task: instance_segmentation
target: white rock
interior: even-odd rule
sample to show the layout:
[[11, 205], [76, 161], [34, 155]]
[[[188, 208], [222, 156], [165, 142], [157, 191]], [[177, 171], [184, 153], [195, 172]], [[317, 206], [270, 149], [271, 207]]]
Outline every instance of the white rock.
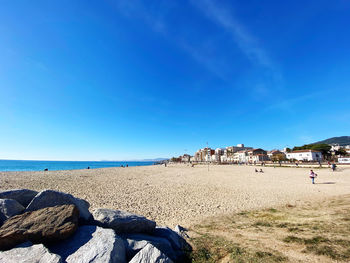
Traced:
[[151, 244], [149, 243], [133, 257], [129, 263], [141, 263], [139, 262], [146, 263], [172, 263], [173, 261], [158, 249]]
[[111, 229], [105, 229], [95, 226], [83, 226], [78, 228], [78, 229], [74, 235], [68, 239], [51, 247], [50, 250], [58, 254], [68, 263], [125, 263], [125, 248], [123, 240], [115, 234], [115, 232]]
[[127, 256], [129, 259], [131, 258], [147, 245], [151, 244], [156, 247], [170, 258], [176, 261], [178, 256], [178, 255], [174, 250], [169, 241], [165, 238], [153, 236], [142, 234], [130, 234], [126, 235], [123, 235], [124, 241], [125, 239], [125, 244]]
[[91, 218], [91, 214], [89, 211], [89, 203], [83, 199], [77, 198], [69, 194], [57, 191], [49, 190], [44, 190], [37, 194], [30, 203], [26, 209], [26, 211], [33, 211], [44, 208], [49, 207], [60, 205], [72, 204], [76, 206], [79, 211], [79, 217], [88, 222]]
[[27, 207], [28, 205], [31, 201], [38, 193], [37, 191], [26, 189], [13, 189], [15, 190], [11, 190], [0, 192], [0, 199], [13, 199], [20, 203], [22, 206]]
[[123, 233], [151, 233], [154, 231], [156, 224], [155, 222], [144, 217], [126, 212], [118, 210], [104, 209], [96, 209], [93, 214], [94, 219], [98, 225], [107, 228], [111, 228], [115, 230], [118, 234]]
[[25, 209], [20, 203], [13, 199], [0, 199], [0, 212], [7, 218], [14, 216], [19, 214]]
[[33, 245], [29, 242], [27, 242], [17, 247], [7, 251], [0, 252], [0, 262], [3, 263], [62, 263], [61, 257], [55, 254], [50, 253], [48, 249], [41, 244]]

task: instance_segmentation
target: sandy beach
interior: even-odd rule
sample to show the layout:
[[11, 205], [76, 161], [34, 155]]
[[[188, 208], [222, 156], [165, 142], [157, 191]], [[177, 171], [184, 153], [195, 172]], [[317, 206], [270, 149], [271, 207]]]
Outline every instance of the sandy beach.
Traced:
[[192, 168], [188, 165], [171, 165], [167, 167], [156, 165], [158, 166], [149, 166], [121, 168], [110, 168], [83, 170], [36, 172], [0, 172], [0, 190], [23, 188], [38, 190], [51, 189], [66, 192], [87, 200], [91, 205], [90, 210], [97, 208], [104, 208], [119, 209], [143, 215], [160, 223], [171, 227], [178, 223], [184, 226], [191, 226], [206, 218], [246, 210], [274, 207], [290, 204], [294, 205], [305, 202], [319, 201], [336, 195], [350, 194], [350, 168], [340, 168], [336, 173], [326, 168], [313, 170], [319, 175], [314, 186], [308, 176], [309, 168], [283, 168], [263, 167], [264, 173], [255, 173], [253, 166], [213, 165], [208, 169], [206, 165], [199, 165]]

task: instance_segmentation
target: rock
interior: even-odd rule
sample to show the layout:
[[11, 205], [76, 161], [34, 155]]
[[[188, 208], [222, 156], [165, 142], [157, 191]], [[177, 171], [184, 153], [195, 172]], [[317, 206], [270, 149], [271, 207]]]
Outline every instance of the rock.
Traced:
[[149, 243], [133, 257], [129, 263], [141, 263], [139, 262], [146, 263], [172, 263], [173, 261], [167, 256], [154, 246], [153, 245]]
[[176, 225], [174, 229], [174, 231], [184, 238], [188, 238], [189, 237], [186, 233], [188, 230], [184, 228], [179, 225]]
[[57, 191], [49, 190], [44, 190], [36, 195], [26, 209], [26, 211], [33, 211], [47, 207], [51, 207], [59, 205], [67, 205], [72, 204], [76, 206], [79, 210], [80, 218], [85, 221], [89, 221], [91, 217], [89, 210], [89, 203], [82, 199], [77, 198], [69, 194]]
[[96, 209], [93, 214], [94, 219], [97, 225], [107, 228], [111, 228], [115, 230], [118, 234], [123, 233], [151, 233], [155, 230], [156, 223], [142, 216], [137, 215], [122, 211], [118, 210], [104, 209]]
[[177, 257], [177, 255], [173, 249], [170, 242], [166, 239], [164, 238], [141, 234], [129, 234], [127, 235], [122, 235], [123, 239], [124, 237], [126, 250], [127, 258], [130, 259], [133, 257], [142, 249], [149, 243], [156, 247], [170, 258], [175, 261], [176, 261]]
[[111, 263], [125, 263], [125, 248], [123, 240], [115, 234], [115, 232], [111, 229], [105, 229], [95, 226], [80, 226], [73, 236], [61, 243], [51, 246], [50, 250], [60, 255], [66, 262], [83, 263], [87, 262], [92, 263], [92, 262]]
[[28, 240], [34, 243], [42, 243], [46, 244], [65, 239], [74, 233], [78, 225], [79, 211], [74, 205], [65, 205], [61, 206], [50, 207], [31, 212], [27, 212], [23, 214], [12, 217], [6, 220], [0, 230], [0, 250], [6, 250], [11, 248]]
[[174, 249], [177, 250], [186, 251], [190, 251], [191, 249], [191, 247], [183, 237], [176, 232], [167, 227], [159, 227], [157, 226], [153, 234], [155, 236], [166, 238], [171, 244]]
[[0, 211], [6, 218], [6, 219], [15, 215], [17, 215], [19, 214], [25, 209], [20, 203], [13, 199], [0, 199]]
[[32, 200], [38, 193], [39, 192], [27, 189], [14, 189], [16, 190], [12, 190], [1, 192], [0, 193], [0, 199], [13, 199], [20, 203], [23, 207], [27, 207], [28, 205]]
[[0, 228], [6, 219], [7, 219], [5, 215], [0, 211]]
[[61, 257], [55, 254], [50, 253], [48, 249], [41, 244], [33, 245], [28, 242], [17, 247], [7, 251], [0, 252], [0, 262], [13, 263], [17, 263], [21, 262], [26, 263], [62, 263]]

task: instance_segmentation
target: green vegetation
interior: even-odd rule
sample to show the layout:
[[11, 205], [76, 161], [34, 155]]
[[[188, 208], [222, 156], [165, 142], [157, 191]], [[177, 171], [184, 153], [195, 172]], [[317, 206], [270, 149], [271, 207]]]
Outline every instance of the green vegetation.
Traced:
[[310, 252], [318, 255], [322, 255], [327, 256], [335, 260], [346, 260], [350, 259], [350, 241], [346, 240], [334, 240], [332, 241], [327, 238], [321, 236], [317, 236], [310, 238], [301, 238], [294, 236], [288, 236], [282, 240], [287, 243], [294, 243], [303, 244], [307, 246], [303, 251], [306, 253]]
[[244, 248], [240, 245], [236, 243], [231, 242], [221, 237], [207, 234], [202, 234], [197, 238], [193, 239], [192, 241], [197, 249], [195, 249], [191, 256], [192, 263], [205, 263], [203, 262], [211, 263], [218, 262], [224, 258], [231, 261], [236, 262], [257, 262], [255, 263], [264, 262], [283, 262], [288, 259], [282, 255], [278, 252], [274, 251], [260, 251], [262, 250], [253, 251], [249, 249]]
[[334, 137], [321, 141], [314, 143], [315, 144], [339, 144], [341, 146], [350, 145], [350, 136], [341, 136], [339, 137]]
[[189, 261], [199, 263], [210, 262], [296, 262], [307, 255], [309, 261], [321, 262], [327, 259], [336, 262], [350, 262], [350, 195], [299, 207], [288, 205], [284, 207], [274, 208], [252, 211], [245, 211], [235, 214], [205, 221], [193, 227], [190, 234], [193, 251], [189, 256]]
[[329, 155], [329, 151], [331, 148], [331, 146], [327, 144], [309, 144], [307, 145], [299, 146], [299, 147], [297, 146], [293, 148], [293, 151], [300, 150], [312, 150], [319, 151], [324, 155]]

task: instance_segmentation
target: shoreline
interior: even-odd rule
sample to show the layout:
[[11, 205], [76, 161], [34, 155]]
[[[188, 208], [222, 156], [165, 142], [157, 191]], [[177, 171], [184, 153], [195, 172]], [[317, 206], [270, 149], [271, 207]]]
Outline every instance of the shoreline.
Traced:
[[127, 165], [131, 167], [140, 166], [145, 166], [154, 165], [157, 163], [153, 161], [42, 161], [20, 160], [0, 160], [0, 172], [35, 172], [46, 171], [46, 169], [49, 171], [64, 171], [83, 170], [88, 169], [113, 168], [124, 167]]
[[296, 205], [312, 200], [321, 200], [350, 193], [350, 168], [345, 168], [333, 173], [326, 169], [315, 169], [319, 176], [316, 180], [317, 185], [312, 185], [308, 175], [308, 168], [262, 167], [265, 173], [254, 173], [255, 166], [221, 165], [211, 165], [208, 173], [207, 166], [200, 165], [193, 167], [182, 164], [172, 164], [167, 167], [159, 165], [91, 169], [76, 170], [5, 172], [0, 172], [0, 191], [19, 188], [26, 188], [39, 191], [49, 189], [70, 193], [89, 202], [91, 211], [97, 208], [103, 208], [118, 209], [142, 215], [165, 225], [172, 226], [178, 224], [188, 227], [210, 217], [215, 217], [250, 210], [282, 206], [287, 204]]

